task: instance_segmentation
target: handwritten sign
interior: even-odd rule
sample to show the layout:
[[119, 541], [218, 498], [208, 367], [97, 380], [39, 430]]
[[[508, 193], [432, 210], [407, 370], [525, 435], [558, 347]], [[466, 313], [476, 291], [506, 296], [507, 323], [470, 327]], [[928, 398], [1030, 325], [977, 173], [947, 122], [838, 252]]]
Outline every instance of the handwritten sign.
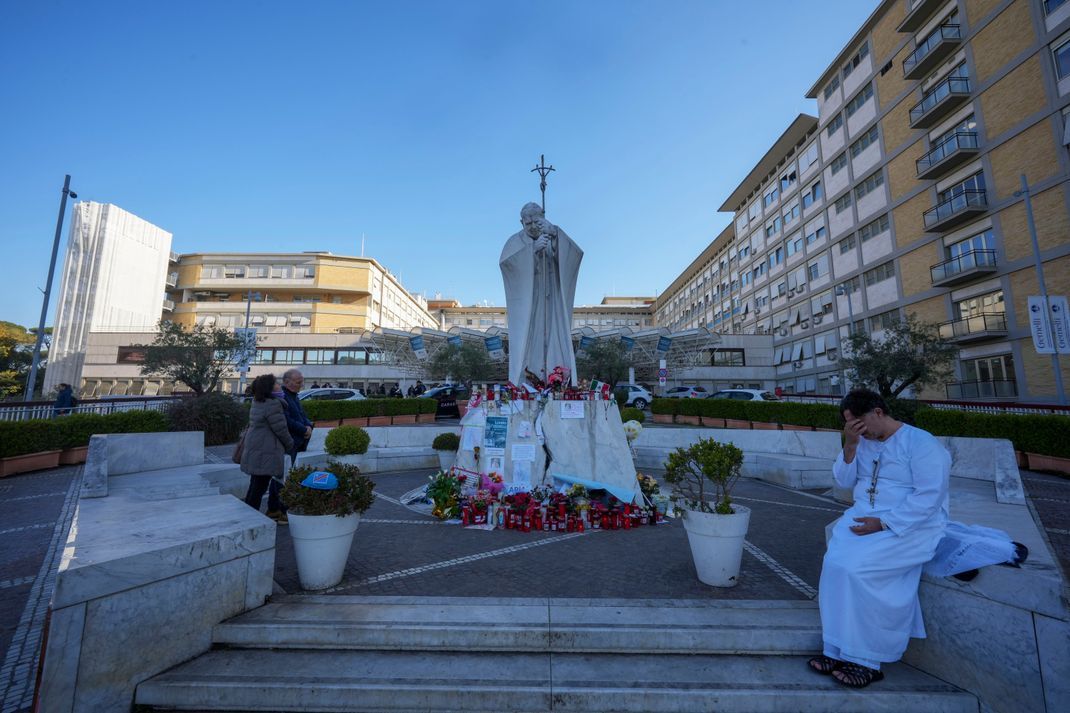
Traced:
[[560, 417], [563, 419], [580, 419], [584, 418], [584, 410], [585, 402], [581, 401], [560, 401], [561, 408]]

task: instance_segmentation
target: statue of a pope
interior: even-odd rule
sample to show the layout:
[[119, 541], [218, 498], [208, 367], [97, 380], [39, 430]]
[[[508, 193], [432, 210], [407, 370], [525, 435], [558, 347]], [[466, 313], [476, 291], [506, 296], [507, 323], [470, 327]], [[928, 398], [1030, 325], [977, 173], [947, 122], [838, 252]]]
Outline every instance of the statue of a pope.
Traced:
[[560, 366], [568, 368], [572, 384], [576, 384], [575, 356], [571, 337], [573, 304], [578, 271], [584, 253], [561, 229], [548, 222], [539, 204], [527, 203], [521, 210], [522, 230], [509, 238], [503, 249], [499, 262], [506, 294], [509, 337], [509, 378], [516, 385], [525, 383], [525, 369], [544, 379], [553, 368]]

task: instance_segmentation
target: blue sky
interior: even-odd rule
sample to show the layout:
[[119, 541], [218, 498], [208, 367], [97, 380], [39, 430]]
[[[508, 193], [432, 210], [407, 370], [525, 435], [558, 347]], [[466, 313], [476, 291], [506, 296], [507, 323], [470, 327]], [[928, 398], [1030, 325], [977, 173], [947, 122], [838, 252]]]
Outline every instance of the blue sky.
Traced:
[[497, 259], [505, 239], [519, 228], [518, 208], [538, 196], [538, 178], [529, 172], [543, 152], [555, 168], [547, 194], [547, 214], [585, 250], [576, 303], [595, 304], [606, 294], [654, 294], [663, 290], [731, 219], [716, 209], [799, 112], [817, 111], [804, 94], [877, 4], [875, 0], [736, 2], [732, 0], [591, 1], [197, 2], [2, 1], [0, 10], [0, 239], [5, 248], [6, 278], [0, 282], [0, 320], [37, 324], [63, 174], [69, 173], [79, 198], [113, 203], [171, 232], [177, 252], [323, 250], [358, 255], [363, 233], [367, 252], [393, 271], [411, 291], [504, 304]]

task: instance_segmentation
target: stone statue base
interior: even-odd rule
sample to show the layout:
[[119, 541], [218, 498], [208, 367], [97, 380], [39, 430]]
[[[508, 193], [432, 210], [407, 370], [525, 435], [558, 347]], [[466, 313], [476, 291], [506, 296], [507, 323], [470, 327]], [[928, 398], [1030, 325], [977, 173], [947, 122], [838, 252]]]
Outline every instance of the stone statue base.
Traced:
[[[623, 502], [638, 502], [642, 500], [630, 449], [625, 437], [618, 407], [614, 401], [551, 401], [485, 402], [469, 410], [462, 422], [461, 444], [456, 465], [473, 472], [501, 474], [506, 492], [527, 490], [538, 485], [557, 487], [564, 483], [579, 483], [589, 487], [604, 488]], [[476, 445], [479, 449], [478, 462], [476, 458]]]

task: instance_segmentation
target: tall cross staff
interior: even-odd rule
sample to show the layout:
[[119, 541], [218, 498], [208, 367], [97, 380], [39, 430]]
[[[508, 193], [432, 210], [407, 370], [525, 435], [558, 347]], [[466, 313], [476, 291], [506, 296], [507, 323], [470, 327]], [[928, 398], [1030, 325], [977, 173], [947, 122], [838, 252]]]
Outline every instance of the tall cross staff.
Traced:
[[[547, 364], [548, 352], [549, 327], [551, 310], [551, 300], [550, 289], [552, 285], [548, 269], [548, 263], [547, 250], [543, 250], [540, 259], [541, 266], [540, 285], [545, 301], [543, 317], [544, 336], [543, 343], [543, 363], [542, 375], [545, 380], [549, 373], [549, 365]], [[552, 165], [545, 166], [544, 153], [540, 157], [540, 164], [534, 167], [530, 172], [538, 172], [540, 176], [540, 186], [543, 214], [545, 218], [545, 192], [547, 185], [547, 177], [548, 173], [555, 170]]]
[[540, 176], [540, 189], [542, 197], [542, 208], [545, 215], [545, 192], [547, 185], [547, 181], [546, 179], [549, 172], [556, 171], [552, 165], [548, 166], [545, 166], [544, 155], [540, 155], [540, 164], [531, 169], [531, 172], [538, 172]]

